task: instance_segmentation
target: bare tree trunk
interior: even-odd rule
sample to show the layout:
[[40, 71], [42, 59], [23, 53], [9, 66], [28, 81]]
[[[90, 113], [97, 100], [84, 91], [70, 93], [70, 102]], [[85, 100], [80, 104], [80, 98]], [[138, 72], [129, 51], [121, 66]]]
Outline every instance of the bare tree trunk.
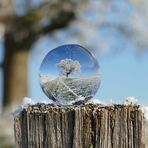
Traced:
[[27, 64], [28, 66], [28, 58], [29, 52], [28, 50], [18, 51], [20, 50], [14, 51], [15, 50], [11, 47], [15, 47], [13, 44], [13, 40], [10, 38], [5, 38], [5, 49], [4, 68], [4, 92], [3, 103], [6, 108], [7, 105], [11, 105], [15, 107], [15, 106], [19, 104], [21, 100], [20, 99], [27, 95], [28, 91], [27, 90], [27, 85], [28, 69]]
[[145, 125], [143, 113], [139, 110], [139, 106], [125, 106], [119, 105], [102, 107], [98, 105], [88, 105], [74, 106], [62, 107], [47, 105], [42, 104], [42, 105], [29, 106], [28, 108], [23, 110], [20, 114], [15, 117], [15, 123], [14, 128], [15, 132], [16, 148], [52, 148], [146, 148], [145, 131]]
[[68, 78], [69, 74], [67, 72], [66, 74], [66, 78]]

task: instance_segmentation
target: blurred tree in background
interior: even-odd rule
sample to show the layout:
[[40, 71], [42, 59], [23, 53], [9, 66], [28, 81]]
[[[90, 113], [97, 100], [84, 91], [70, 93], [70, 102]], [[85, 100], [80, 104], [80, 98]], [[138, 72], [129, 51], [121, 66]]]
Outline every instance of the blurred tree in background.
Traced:
[[56, 30], [67, 26], [71, 21], [75, 19], [75, 7], [81, 2], [77, 2], [70, 0], [65, 0], [61, 1], [59, 0], [45, 1], [43, 0], [39, 2], [41, 4], [34, 6], [31, 2], [33, 1], [22, 1], [22, 4], [18, 2], [10, 0], [0, 0], [0, 20], [1, 26], [4, 30], [4, 49], [5, 53], [3, 66], [4, 72], [4, 86], [3, 105], [6, 106], [13, 103], [14, 104], [20, 101], [22, 97], [27, 96], [27, 79], [28, 71], [27, 73], [28, 57], [29, 51], [34, 42], [39, 38], [47, 33], [51, 33]]
[[51, 34], [58, 30], [62, 30], [62, 28], [66, 28], [69, 35], [65, 36], [69, 39], [78, 41], [82, 44], [98, 52], [106, 52], [110, 51], [114, 53], [125, 49], [129, 49], [133, 48], [138, 51], [142, 52], [148, 49], [148, 44], [147, 40], [148, 36], [147, 26], [148, 20], [148, 2], [145, 0], [140, 1], [138, 0], [121, 0], [117, 1], [103, 0], [93, 0], [95, 1], [87, 0], [88, 1], [80, 0], [62, 0], [64, 1], [56, 0], [36, 0], [38, 1], [32, 0], [28, 1], [24, 0], [21, 1], [17, 0], [0, 0], [0, 30], [3, 34], [4, 41], [5, 55], [4, 62], [2, 66], [4, 67], [4, 86], [3, 105], [5, 106], [8, 104], [19, 102], [22, 98], [27, 95], [27, 75], [28, 57], [29, 51], [34, 43], [40, 38], [46, 34], [50, 33]]

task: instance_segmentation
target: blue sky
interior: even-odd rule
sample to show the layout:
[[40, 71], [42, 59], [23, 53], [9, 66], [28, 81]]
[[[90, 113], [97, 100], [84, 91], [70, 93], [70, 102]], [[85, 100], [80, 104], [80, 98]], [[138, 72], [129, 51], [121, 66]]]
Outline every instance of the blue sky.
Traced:
[[[107, 6], [102, 5], [101, 2], [96, 0], [91, 3], [87, 10], [83, 11], [77, 16], [79, 22], [71, 23], [70, 27], [63, 29], [60, 33], [60, 31], [55, 32], [55, 35], [51, 36], [46, 36], [39, 40], [33, 48], [30, 54], [29, 63], [29, 96], [36, 100], [43, 100], [47, 98], [42, 91], [39, 82], [38, 78], [40, 65], [43, 59], [48, 52], [52, 49], [63, 44], [77, 43], [85, 47], [90, 45], [94, 48], [94, 49], [103, 50], [105, 54], [94, 53], [99, 62], [100, 66], [100, 71], [102, 79], [101, 85], [99, 90], [95, 97], [103, 101], [107, 102], [111, 99], [115, 102], [121, 102], [128, 96], [134, 96], [138, 99], [140, 104], [148, 105], [148, 56], [147, 45], [147, 41], [144, 34], [148, 30], [143, 31], [145, 25], [147, 27], [147, 21], [143, 15], [132, 4], [127, 1], [123, 0], [115, 1], [111, 1]], [[2, 74], [0, 70], [0, 99], [2, 94]], [[1, 44], [0, 45], [0, 62], [3, 57], [3, 54]], [[104, 25], [100, 28], [96, 28], [102, 21]], [[22, 7], [20, 7], [19, 13], [24, 14]], [[31, 2], [35, 3], [38, 2], [34, 0]], [[23, 4], [22, 0], [20, 4]], [[102, 12], [102, 8], [105, 8]], [[141, 47], [138, 45], [143, 45]]]
[[[114, 102], [119, 103], [123, 102], [126, 97], [129, 96], [134, 96], [138, 99], [140, 104], [143, 104], [148, 105], [148, 52], [144, 52], [141, 56], [136, 56], [139, 54], [134, 50], [125, 50], [121, 52], [116, 54], [110, 53], [106, 55], [96, 56], [100, 64], [101, 81], [101, 85], [99, 90], [95, 97], [103, 101], [108, 102], [109, 102], [111, 98]], [[48, 100], [46, 96], [42, 91], [42, 90], [39, 83], [38, 77], [40, 64], [45, 56], [49, 51], [59, 45], [55, 44], [57, 43], [53, 44], [52, 39], [49, 42], [49, 37], [48, 39], [44, 38], [35, 46], [30, 55], [29, 66], [29, 89], [30, 91], [29, 96], [38, 101], [39, 100]], [[2, 72], [0, 69], [0, 96], [2, 96]], [[0, 50], [0, 57], [2, 60], [3, 56], [2, 48]], [[47, 48], [48, 44], [50, 44], [51, 45]], [[49, 43], [51, 42], [52, 44]]]
[[[96, 57], [99, 62], [100, 66], [101, 80], [101, 85], [99, 90], [95, 97], [96, 98], [101, 100], [105, 102], [109, 102], [111, 99], [116, 103], [122, 103], [125, 99], [125, 98], [129, 96], [133, 96], [137, 98], [138, 99], [140, 104], [146, 104], [148, 105], [148, 72], [148, 52], [143, 53], [140, 57], [139, 54], [136, 50], [132, 50], [127, 49], [129, 50], [124, 50], [120, 52], [114, 53], [110, 53], [102, 55], [99, 55], [95, 54]], [[48, 52], [52, 49], [62, 44], [57, 44], [57, 42], [53, 42], [52, 38], [47, 37], [43, 39], [38, 42], [36, 46], [34, 46], [30, 56], [30, 81], [29, 80], [30, 86], [30, 92], [29, 96], [36, 99], [37, 100], [42, 100], [46, 99], [48, 100], [46, 96], [42, 91], [38, 79], [39, 67], [43, 59]]]
[[148, 105], [148, 53], [145, 53], [145, 55], [139, 59], [133, 51], [126, 51], [114, 56], [108, 57], [101, 57], [100, 60], [101, 69], [102, 77], [102, 83], [100, 89], [95, 97], [105, 100], [109, 101], [107, 100], [111, 99], [117, 103], [122, 101], [128, 96], [135, 96], [139, 101], [139, 103]]
[[4, 55], [3, 51], [4, 53], [3, 46], [2, 42], [3, 42], [0, 38], [0, 62], [2, 62], [3, 58], [3, 53]]

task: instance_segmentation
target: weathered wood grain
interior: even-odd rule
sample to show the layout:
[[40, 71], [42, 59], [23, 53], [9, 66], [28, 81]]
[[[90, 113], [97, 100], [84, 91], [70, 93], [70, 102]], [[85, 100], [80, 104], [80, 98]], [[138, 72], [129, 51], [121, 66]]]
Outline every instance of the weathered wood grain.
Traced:
[[143, 113], [140, 111], [139, 106], [125, 106], [121, 105], [107, 106], [94, 105], [90, 104], [89, 105], [71, 106], [67, 106], [63, 107], [51, 105], [39, 104], [38, 105], [30, 106], [22, 111], [19, 115], [15, 117], [14, 122], [15, 139], [16, 143], [16, 148], [145, 148], [145, 125]]

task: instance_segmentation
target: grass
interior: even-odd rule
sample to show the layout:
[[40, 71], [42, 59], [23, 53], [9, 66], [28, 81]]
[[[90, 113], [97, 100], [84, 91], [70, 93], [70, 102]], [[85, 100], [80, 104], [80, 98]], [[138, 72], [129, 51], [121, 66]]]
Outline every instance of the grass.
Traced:
[[14, 146], [8, 143], [8, 139], [6, 137], [0, 136], [0, 148], [14, 148]]

